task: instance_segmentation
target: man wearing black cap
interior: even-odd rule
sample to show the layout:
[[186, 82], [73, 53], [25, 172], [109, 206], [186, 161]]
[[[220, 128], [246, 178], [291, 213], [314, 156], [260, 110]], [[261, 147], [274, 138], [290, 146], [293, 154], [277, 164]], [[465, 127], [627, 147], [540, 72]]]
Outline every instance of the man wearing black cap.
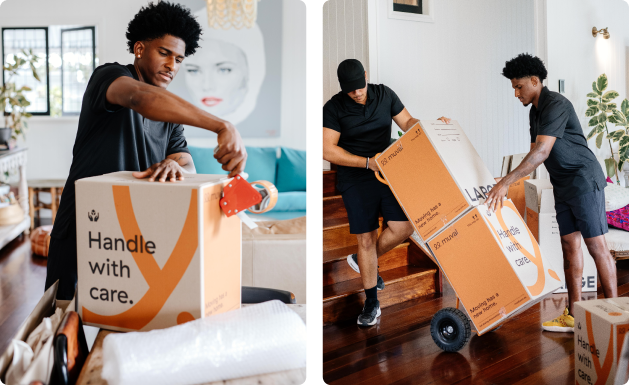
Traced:
[[[377, 258], [397, 246], [413, 233], [412, 227], [390, 189], [376, 179], [374, 172], [378, 170], [374, 157], [390, 145], [392, 119], [405, 132], [419, 120], [413, 118], [393, 91], [384, 85], [367, 84], [367, 75], [360, 61], [348, 58], [338, 66], [337, 74], [342, 91], [332, 97], [325, 105], [323, 111], [323, 158], [337, 166], [337, 187], [341, 194], [348, 214], [350, 233], [357, 235], [358, 253], [348, 256], [348, 263], [356, 272], [360, 273], [367, 298], [357, 323], [363, 326], [374, 325], [381, 313], [376, 291], [384, 289], [384, 282], [377, 272]], [[380, 212], [388, 226], [378, 238], [379, 218]], [[449, 119], [442, 117], [442, 121], [449, 123]]]

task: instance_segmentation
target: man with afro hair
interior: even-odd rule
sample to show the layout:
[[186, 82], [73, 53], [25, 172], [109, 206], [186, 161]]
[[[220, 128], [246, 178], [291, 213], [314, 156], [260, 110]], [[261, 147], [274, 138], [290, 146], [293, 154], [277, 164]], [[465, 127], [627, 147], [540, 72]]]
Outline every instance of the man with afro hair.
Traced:
[[595, 262], [606, 298], [617, 297], [617, 284], [615, 264], [608, 248], [604, 235], [608, 230], [606, 218], [604, 189], [606, 182], [602, 169], [593, 153], [589, 148], [578, 118], [570, 101], [561, 94], [550, 91], [542, 83], [547, 76], [547, 70], [539, 58], [526, 54], [522, 54], [506, 62], [502, 75], [510, 80], [516, 96], [524, 106], [532, 105], [529, 115], [531, 143], [531, 150], [518, 167], [496, 184], [488, 194], [487, 203], [491, 211], [501, 206], [509, 185], [530, 174], [543, 162], [548, 170], [554, 193], [556, 217], [560, 232], [568, 297], [568, 307], [556, 318], [542, 324], [543, 330], [558, 332], [574, 332], [573, 306], [581, 297], [583, 262], [581, 236]]
[[75, 180], [118, 171], [134, 171], [135, 178], [149, 178], [149, 181], [172, 182], [183, 180], [185, 173], [196, 173], [183, 132], [183, 125], [199, 127], [216, 133], [218, 146], [214, 156], [231, 177], [243, 171], [247, 156], [242, 140], [234, 125], [202, 110], [166, 90], [180, 68], [182, 60], [196, 52], [202, 29], [188, 9], [162, 0], [142, 8], [129, 23], [127, 34], [129, 52], [135, 55], [133, 64], [107, 63], [96, 68], [89, 81], [84, 95], [74, 147], [72, 164], [51, 235], [47, 268], [46, 289], [59, 279], [57, 299], [71, 299], [74, 295], [77, 279], [76, 240]]

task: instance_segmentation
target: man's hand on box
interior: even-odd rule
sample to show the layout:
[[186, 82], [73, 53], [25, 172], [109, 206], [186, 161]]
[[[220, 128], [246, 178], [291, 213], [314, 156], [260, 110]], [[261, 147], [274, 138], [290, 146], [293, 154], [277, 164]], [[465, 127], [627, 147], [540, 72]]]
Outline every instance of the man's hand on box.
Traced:
[[217, 140], [218, 144], [217, 150], [215, 151], [214, 158], [223, 165], [222, 169], [226, 171], [230, 171], [229, 177], [233, 177], [243, 171], [245, 167], [247, 156], [246, 150], [240, 135], [233, 125], [229, 125], [218, 132]]
[[160, 182], [165, 182], [167, 181], [174, 182], [178, 180], [184, 180], [184, 174], [183, 170], [176, 161], [167, 158], [160, 162], [153, 165], [145, 171], [135, 172], [132, 174], [135, 178], [142, 179], [148, 177], [150, 182], [157, 180]]
[[437, 119], [447, 124], [449, 124], [451, 120], [452, 119], [447, 118], [442, 116], [443, 117], [438, 118], [440, 119]]
[[488, 208], [492, 211], [496, 211], [497, 208], [502, 208], [503, 200], [506, 199], [506, 195], [508, 191], [508, 185], [502, 182], [498, 182], [487, 194], [487, 198], [485, 202]]

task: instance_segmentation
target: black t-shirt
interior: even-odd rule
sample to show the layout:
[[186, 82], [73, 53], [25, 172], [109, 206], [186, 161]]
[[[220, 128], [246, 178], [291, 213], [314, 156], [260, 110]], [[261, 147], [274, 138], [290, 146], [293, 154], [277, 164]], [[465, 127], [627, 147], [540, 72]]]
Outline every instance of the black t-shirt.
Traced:
[[76, 235], [75, 193], [75, 180], [118, 171], [142, 171], [163, 160], [169, 155], [184, 152], [189, 153], [182, 126], [178, 124], [151, 121], [133, 110], [108, 103], [106, 99], [106, 92], [112, 82], [123, 75], [139, 80], [133, 65], [124, 66], [117, 63], [107, 63], [95, 69], [89, 81], [83, 98], [77, 133], [73, 150], [73, 159], [68, 178], [65, 186], [51, 236], [58, 238]]
[[530, 110], [530, 127], [531, 143], [535, 143], [537, 135], [544, 135], [557, 137], [549, 156], [544, 163], [549, 173], [551, 182], [554, 188], [554, 196], [557, 201], [563, 201], [598, 190], [605, 189], [606, 181], [603, 171], [594, 154], [589, 148], [573, 106], [569, 100], [559, 93], [553, 92], [544, 87], [540, 95], [537, 108], [533, 105]]
[[[385, 150], [390, 144], [392, 118], [404, 110], [404, 106], [396, 94], [389, 87], [379, 84], [369, 84], [367, 91], [367, 101], [365, 105], [358, 104], [345, 93], [341, 92], [335, 95], [323, 106], [323, 126], [336, 131], [340, 133], [338, 146], [352, 154], [364, 157], [371, 157]], [[338, 166], [337, 172], [338, 182], [359, 182], [375, 178], [374, 172], [365, 167], [361, 168], [354, 167]]]

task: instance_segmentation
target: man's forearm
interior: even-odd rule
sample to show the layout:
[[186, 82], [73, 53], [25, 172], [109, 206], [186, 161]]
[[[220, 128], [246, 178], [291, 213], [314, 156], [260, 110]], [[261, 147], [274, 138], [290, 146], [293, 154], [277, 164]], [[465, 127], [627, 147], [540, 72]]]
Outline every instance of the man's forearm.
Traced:
[[153, 86], [145, 84], [139, 84], [130, 97], [129, 103], [128, 107], [132, 109], [150, 120], [174, 123], [198, 127], [217, 133], [223, 129], [228, 128], [233, 128], [232, 124], [204, 111], [188, 102], [180, 97], [166, 90]]
[[331, 163], [342, 166], [362, 168], [366, 168], [366, 158], [352, 154], [347, 151], [336, 145], [332, 145], [328, 146], [324, 146], [324, 151], [323, 158]]
[[412, 118], [408, 120], [405, 126], [405, 128], [403, 128], [403, 131], [406, 132], [416, 124], [419, 120], [415, 118]]
[[541, 164], [548, 158], [548, 152], [543, 143], [536, 143], [532, 150], [527, 155], [522, 161], [518, 167], [501, 180], [506, 184], [509, 185], [516, 182], [522, 178], [530, 174]]

